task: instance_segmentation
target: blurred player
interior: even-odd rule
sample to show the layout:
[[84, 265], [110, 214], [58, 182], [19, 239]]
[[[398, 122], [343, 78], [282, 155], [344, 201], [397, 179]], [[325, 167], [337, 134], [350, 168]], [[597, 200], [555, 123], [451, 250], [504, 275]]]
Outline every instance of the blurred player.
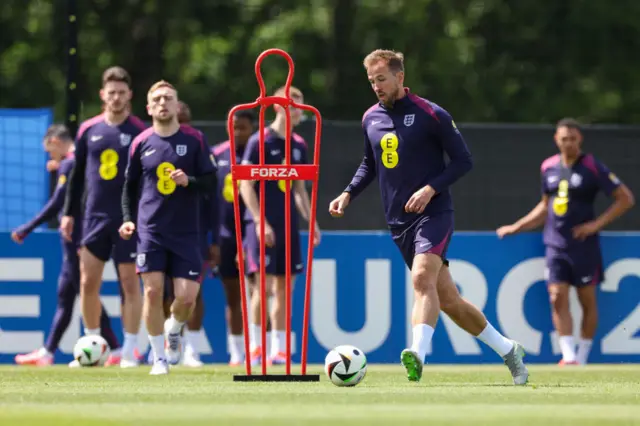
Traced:
[[[378, 176], [386, 218], [393, 237], [411, 271], [415, 298], [412, 317], [413, 339], [411, 348], [402, 351], [401, 360], [410, 381], [421, 380], [424, 360], [441, 310], [445, 312], [457, 325], [486, 343], [503, 358], [511, 373], [515, 384], [526, 384], [529, 374], [522, 360], [524, 353], [522, 346], [504, 337], [489, 324], [481, 311], [460, 296], [449, 270], [446, 254], [454, 227], [454, 215], [449, 187], [472, 168], [471, 154], [448, 112], [436, 104], [411, 93], [404, 86], [403, 54], [391, 51], [375, 50], [365, 58], [364, 63], [371, 86], [380, 101], [366, 111], [363, 117], [364, 145], [364, 157], [353, 179], [342, 194], [330, 203], [329, 212], [333, 217], [341, 217], [346, 207]], [[445, 164], [445, 152], [450, 160]]]
[[124, 306], [122, 317], [125, 331], [120, 366], [124, 368], [138, 366], [139, 360], [135, 355], [139, 328], [141, 321], [141, 292], [139, 280], [135, 271], [135, 242], [122, 240], [118, 234], [118, 228], [122, 221], [122, 214], [119, 207], [124, 179], [124, 172], [127, 162], [127, 151], [131, 141], [146, 127], [138, 117], [130, 115], [131, 81], [129, 74], [121, 67], [112, 67], [103, 72], [103, 84], [100, 95], [104, 105], [104, 113], [81, 124], [76, 140], [76, 163], [70, 175], [61, 224], [61, 230], [66, 240], [71, 241], [74, 225], [74, 217], [81, 208], [83, 193], [86, 189], [80, 259], [81, 273], [81, 285], [80, 296], [86, 335], [100, 333], [100, 290], [105, 263], [113, 258], [123, 290]]
[[[79, 219], [76, 223], [71, 242], [61, 239], [63, 255], [62, 267], [58, 278], [57, 307], [45, 346], [30, 353], [15, 356], [15, 362], [20, 365], [27, 365], [48, 366], [53, 364], [54, 356], [60, 341], [67, 329], [72, 317], [76, 297], [80, 291], [80, 275], [78, 251], [82, 223]], [[74, 153], [73, 139], [64, 125], [51, 125], [44, 136], [44, 150], [49, 153], [51, 159], [47, 162], [47, 169], [55, 163], [58, 177], [56, 188], [50, 199], [38, 215], [29, 222], [19, 227], [10, 234], [14, 242], [22, 244], [27, 236], [40, 225], [49, 221], [61, 213], [69, 174], [74, 164]], [[120, 351], [118, 341], [111, 327], [110, 320], [103, 307], [100, 320], [102, 335], [110, 346], [111, 351], [116, 353]], [[75, 359], [69, 366], [80, 366]]]
[[[271, 308], [272, 339], [270, 358], [266, 361], [271, 364], [286, 364], [285, 280], [286, 268], [285, 226], [283, 210], [286, 181], [265, 181], [265, 246], [266, 252], [265, 265], [267, 288], [271, 289], [273, 301]], [[256, 283], [259, 283], [259, 257], [260, 249], [259, 236], [260, 228], [259, 185], [254, 181], [241, 181], [240, 186], [241, 195], [246, 207], [245, 217], [249, 222], [246, 233], [247, 255], [249, 263], [248, 273], [255, 273]], [[303, 218], [308, 221], [310, 217], [310, 202], [304, 181], [296, 181], [292, 186], [291, 209], [291, 264], [292, 284], [295, 280], [295, 274], [300, 273], [303, 268], [299, 237], [298, 215], [293, 207], [294, 202]], [[286, 120], [285, 110], [280, 105], [275, 105], [276, 117], [272, 124], [265, 130], [264, 144], [265, 164], [285, 164], [285, 144]], [[261, 331], [260, 305], [261, 297], [258, 284], [251, 299], [252, 318], [253, 324], [251, 358], [253, 365], [261, 362], [261, 348], [257, 345], [260, 341]], [[300, 135], [293, 133], [291, 143], [291, 164], [307, 164], [307, 145]], [[255, 133], [250, 138], [243, 155], [243, 164], [259, 164], [259, 134]], [[294, 127], [301, 121], [303, 111], [290, 107], [291, 121], [290, 125]], [[299, 103], [303, 103], [303, 95], [299, 89], [290, 87], [290, 97]], [[320, 242], [320, 231], [316, 222], [313, 236], [315, 246]], [[285, 95], [284, 87], [275, 92], [275, 96]]]
[[[122, 199], [122, 206], [124, 222], [120, 228], [120, 236], [130, 240], [135, 230], [137, 235], [137, 268], [142, 277], [145, 289], [143, 312], [154, 357], [151, 375], [168, 374], [169, 370], [168, 363], [177, 364], [181, 356], [181, 334], [186, 321], [191, 317], [200, 287], [203, 262], [201, 251], [200, 218], [201, 194], [213, 192], [215, 185], [215, 166], [210, 156], [203, 134], [189, 126], [178, 124], [178, 95], [174, 87], [166, 81], [159, 81], [151, 87], [147, 96], [147, 109], [153, 120], [153, 126], [139, 135], [132, 144]], [[173, 291], [175, 299], [171, 307], [172, 316], [165, 322], [162, 304], [165, 274], [173, 279]], [[165, 353], [165, 336], [168, 344]]]
[[[244, 361], [244, 344], [240, 289], [239, 271], [237, 265], [237, 249], [235, 227], [231, 170], [230, 141], [225, 141], [213, 147], [212, 152], [216, 159], [218, 167], [217, 177], [218, 185], [219, 215], [219, 234], [220, 256], [219, 274], [224, 286], [227, 301], [226, 312], [226, 317], [228, 333], [228, 344], [230, 355], [230, 366], [240, 366]], [[248, 141], [254, 130], [254, 115], [249, 111], [237, 111], [233, 118], [233, 128], [237, 159], [242, 159]], [[245, 204], [240, 199], [240, 213], [243, 220], [242, 226], [244, 239], [244, 230], [247, 224], [244, 219], [246, 212]], [[250, 290], [254, 288], [254, 280], [248, 276]], [[258, 311], [254, 310], [252, 315], [259, 315], [259, 304]]]
[[[512, 225], [500, 227], [496, 232], [500, 238], [533, 229], [544, 224], [544, 243], [546, 247], [546, 272], [554, 326], [558, 334], [562, 357], [559, 365], [586, 364], [597, 326], [598, 317], [596, 294], [597, 285], [604, 280], [602, 260], [598, 232], [632, 207], [634, 203], [633, 194], [606, 166], [595, 159], [593, 155], [582, 152], [582, 135], [579, 124], [574, 119], [563, 119], [556, 126], [555, 141], [560, 153], [545, 160], [541, 166], [542, 199], [529, 213]], [[583, 314], [580, 339], [576, 347], [573, 336], [573, 322], [569, 307], [569, 286], [576, 287]], [[614, 202], [603, 214], [596, 218], [593, 205], [599, 192], [603, 192], [608, 196], [613, 196]]]

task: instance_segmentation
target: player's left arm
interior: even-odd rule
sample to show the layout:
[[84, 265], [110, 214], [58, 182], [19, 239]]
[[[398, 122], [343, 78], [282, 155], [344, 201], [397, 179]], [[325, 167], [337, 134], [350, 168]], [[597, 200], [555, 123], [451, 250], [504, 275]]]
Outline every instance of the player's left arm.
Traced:
[[622, 182], [603, 164], [596, 161], [596, 167], [598, 170], [598, 186], [606, 195], [613, 198], [612, 204], [599, 216], [595, 220], [579, 225], [572, 230], [575, 238], [582, 239], [598, 232], [614, 221], [632, 208], [635, 203], [634, 195], [628, 187]]
[[32, 220], [16, 229], [12, 233], [12, 239], [16, 242], [20, 243], [36, 228], [42, 224], [51, 220], [60, 212], [63, 207], [65, 200], [67, 187], [66, 186], [70, 169], [64, 166], [59, 169], [58, 176], [58, 182], [55, 190], [51, 197], [43, 208]]
[[435, 194], [442, 192], [471, 170], [473, 166], [472, 156], [468, 147], [463, 137], [454, 122], [450, 114], [443, 109], [436, 109], [436, 115], [439, 121], [438, 125], [440, 141], [450, 160], [444, 171], [427, 185], [433, 189]]
[[405, 211], [421, 214], [424, 210], [430, 201], [435, 195], [444, 191], [464, 175], [472, 169], [473, 164], [471, 154], [460, 132], [448, 112], [443, 109], [437, 109], [436, 112], [438, 133], [439, 141], [450, 159], [449, 163], [441, 174], [432, 179], [425, 187], [421, 188], [414, 193], [407, 202], [405, 206]]
[[[217, 185], [217, 163], [214, 156], [209, 151], [204, 135], [201, 132], [201, 136], [196, 153], [196, 165], [194, 175], [186, 175], [186, 183], [184, 186], [200, 192], [210, 194], [216, 191]], [[182, 172], [181, 170], [177, 170], [172, 173], [172, 178], [175, 176], [176, 172]], [[176, 183], [179, 183], [176, 179]]]

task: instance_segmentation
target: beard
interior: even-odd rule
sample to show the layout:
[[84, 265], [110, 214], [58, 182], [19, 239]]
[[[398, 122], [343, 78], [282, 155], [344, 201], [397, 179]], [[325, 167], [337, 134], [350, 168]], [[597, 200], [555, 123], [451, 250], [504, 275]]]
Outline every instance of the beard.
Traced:
[[164, 125], [172, 123], [176, 117], [175, 115], [166, 115], [168, 116], [160, 117], [158, 116], [154, 117], [154, 121], [160, 124], [162, 124]]
[[393, 107], [395, 102], [398, 98], [399, 90], [397, 87], [393, 92], [388, 94], [383, 102], [383, 103], [387, 108], [391, 108]]

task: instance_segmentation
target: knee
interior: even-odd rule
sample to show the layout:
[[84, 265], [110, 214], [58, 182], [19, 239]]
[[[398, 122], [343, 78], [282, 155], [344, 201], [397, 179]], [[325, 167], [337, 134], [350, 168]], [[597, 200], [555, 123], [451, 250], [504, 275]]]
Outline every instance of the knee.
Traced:
[[436, 277], [425, 267], [419, 266], [413, 268], [412, 275], [412, 282], [414, 290], [418, 293], [423, 294], [429, 293], [436, 290]]
[[189, 309], [195, 308], [197, 298], [198, 290], [197, 288], [190, 288], [190, 286], [186, 286], [185, 288], [177, 288], [175, 291], [175, 302]]
[[139, 297], [141, 293], [140, 286], [137, 276], [125, 276], [121, 275], [120, 279], [121, 285], [122, 295], [128, 299], [131, 299]]
[[81, 293], [86, 294], [99, 294], [100, 286], [92, 276], [88, 274], [82, 274], [80, 281], [80, 287]]
[[161, 305], [163, 298], [163, 288], [160, 286], [153, 286], [147, 285], [149, 286], [145, 286], [144, 293], [145, 298], [150, 305]]
[[550, 302], [553, 309], [557, 311], [559, 310], [563, 310], [568, 308], [568, 292], [553, 288], [552, 287], [549, 291]]

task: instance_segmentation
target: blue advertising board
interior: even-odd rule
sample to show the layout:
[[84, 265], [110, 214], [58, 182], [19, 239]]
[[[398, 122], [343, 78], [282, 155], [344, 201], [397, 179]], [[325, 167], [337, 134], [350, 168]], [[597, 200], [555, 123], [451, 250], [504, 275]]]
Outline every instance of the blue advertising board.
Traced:
[[[315, 252], [312, 284], [309, 345], [309, 363], [321, 363], [330, 348], [340, 344], [352, 344], [365, 351], [371, 363], [397, 363], [400, 351], [411, 343], [410, 309], [413, 295], [409, 272], [391, 239], [385, 232], [363, 232], [341, 233], [327, 232]], [[503, 240], [497, 239], [493, 233], [458, 232], [453, 238], [449, 252], [452, 274], [463, 295], [482, 309], [491, 323], [509, 337], [520, 341], [528, 351], [527, 362], [552, 363], [559, 360], [559, 350], [553, 331], [544, 275], [543, 247], [540, 233], [525, 234]], [[42, 346], [55, 310], [57, 277], [60, 267], [61, 252], [59, 236], [54, 231], [33, 233], [22, 246], [13, 244], [8, 233], [0, 233], [0, 347], [0, 363], [11, 363], [16, 353], [29, 351]], [[640, 233], [609, 233], [602, 236], [606, 280], [600, 287], [598, 297], [600, 316], [597, 335], [589, 362], [640, 362]], [[458, 328], [445, 315], [441, 315], [428, 356], [428, 363], [494, 363], [502, 361], [490, 348]], [[228, 362], [227, 341], [224, 317], [224, 293], [218, 280], [209, 278], [203, 284], [206, 313], [204, 324], [198, 343], [205, 362]], [[103, 301], [112, 318], [115, 330], [121, 330], [118, 287], [113, 266], [109, 263], [104, 274]], [[304, 275], [296, 279], [293, 302], [294, 360], [299, 362], [304, 291]], [[73, 345], [81, 333], [80, 311], [76, 309], [71, 325], [63, 339], [55, 362], [69, 362]], [[580, 321], [580, 310], [574, 296], [572, 303], [576, 329]], [[139, 337], [142, 350], [149, 346], [143, 329]]]

